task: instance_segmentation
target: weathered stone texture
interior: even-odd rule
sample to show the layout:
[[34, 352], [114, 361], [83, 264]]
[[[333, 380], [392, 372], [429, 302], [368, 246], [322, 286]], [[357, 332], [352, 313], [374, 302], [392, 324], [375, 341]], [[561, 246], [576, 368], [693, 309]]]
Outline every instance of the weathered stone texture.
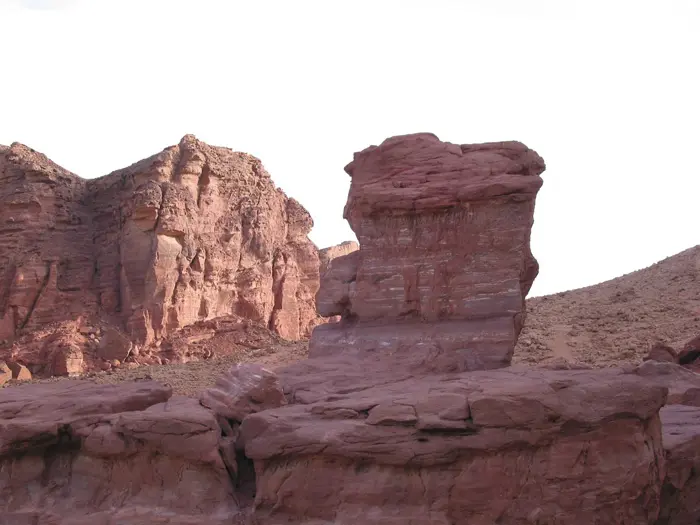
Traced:
[[[307, 236], [313, 223], [305, 208], [276, 188], [259, 160], [249, 155], [211, 146], [186, 135], [177, 146], [99, 179], [84, 180], [54, 164], [44, 156], [18, 143], [0, 151], [0, 358], [15, 339], [51, 324], [83, 318], [86, 324], [106, 324], [123, 331], [136, 347], [146, 347], [197, 321], [232, 315], [256, 321], [288, 339], [305, 338], [319, 321], [314, 306], [319, 267], [318, 252]], [[54, 356], [42, 356], [43, 361], [24, 361], [45, 374]], [[59, 364], [56, 371], [75, 366], [76, 359], [71, 357], [73, 365]], [[93, 346], [79, 349], [95, 354]], [[101, 353], [112, 354], [103, 344]]]
[[390, 138], [357, 154], [346, 170], [353, 178], [344, 214], [359, 239], [360, 250], [335, 259], [323, 278], [317, 298], [318, 312], [324, 316], [342, 315], [342, 323], [320, 327], [312, 335], [310, 356], [321, 356], [354, 349], [396, 352], [423, 353], [425, 359], [442, 358], [445, 366], [463, 370], [501, 367], [509, 364], [515, 343], [523, 322], [525, 297], [539, 269], [528, 245], [536, 195], [542, 183], [543, 159], [518, 141], [461, 146], [442, 142], [429, 133]]

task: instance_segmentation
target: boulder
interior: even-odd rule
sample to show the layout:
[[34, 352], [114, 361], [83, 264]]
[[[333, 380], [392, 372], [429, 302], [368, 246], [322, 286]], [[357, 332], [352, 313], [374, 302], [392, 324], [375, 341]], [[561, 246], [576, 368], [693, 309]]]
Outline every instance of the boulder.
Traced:
[[240, 423], [248, 414], [279, 407], [286, 404], [286, 400], [278, 379], [275, 373], [259, 365], [251, 364], [237, 364], [230, 368], [228, 372], [217, 380], [215, 386], [204, 391], [200, 396], [200, 404], [212, 410], [218, 415], [233, 422]]
[[12, 371], [8, 365], [4, 361], [0, 361], [0, 386], [6, 383], [12, 379]]
[[536, 195], [542, 183], [540, 173], [546, 168], [541, 157], [518, 141], [461, 146], [440, 141], [435, 135], [425, 133], [392, 138], [356, 154], [346, 169], [352, 180], [344, 215], [359, 239], [359, 250], [335, 259], [323, 277], [316, 302], [321, 316], [342, 316], [341, 322], [317, 327], [310, 341], [310, 357], [319, 357], [354, 351], [360, 356], [375, 352], [397, 356], [395, 360], [408, 366], [429, 367], [439, 371], [488, 369], [508, 366], [524, 317], [524, 300], [539, 268], [528, 247]]
[[19, 381], [28, 381], [32, 379], [32, 375], [29, 369], [23, 364], [11, 361], [7, 364], [10, 369], [12, 373], [12, 379]]
[[[91, 322], [92, 329], [83, 325], [73, 331], [87, 370], [99, 368], [100, 358], [124, 360], [128, 344], [111, 336], [122, 331], [134, 347], [154, 349], [159, 341], [196, 322], [233, 315], [257, 322], [288, 340], [304, 339], [320, 321], [313, 304], [319, 278], [318, 251], [307, 235], [314, 224], [305, 208], [276, 188], [260, 161], [250, 155], [207, 145], [188, 134], [176, 146], [101, 178], [85, 180], [59, 166], [31, 148], [18, 143], [0, 149], [0, 298], [0, 357], [9, 360], [13, 341], [19, 343], [22, 361], [49, 376], [59, 347], [45, 344], [51, 335], [35, 337], [44, 330], [55, 331], [81, 317]], [[110, 342], [96, 347], [89, 336], [97, 325], [111, 327], [107, 337]]]
[[678, 356], [676, 351], [670, 346], [660, 342], [657, 342], [652, 345], [648, 354], [643, 360], [646, 361], [652, 360], [651, 361], [675, 363], [678, 363]]
[[151, 381], [126, 382], [116, 385], [99, 385], [85, 381], [63, 381], [4, 388], [0, 394], [0, 523], [95, 524], [145, 525], [152, 523], [191, 525], [198, 523], [229, 524], [241, 519], [241, 509], [236, 502], [234, 483], [226, 469], [218, 449], [221, 430], [213, 413], [191, 398], [172, 397], [170, 388]]
[[619, 370], [584, 370], [556, 371], [513, 369], [427, 376], [348, 390], [329, 390], [318, 375], [298, 378], [308, 391], [316, 389], [316, 401], [251, 414], [242, 422], [241, 437], [247, 456], [255, 460], [257, 475], [257, 519], [264, 524], [362, 523], [366, 525], [396, 523], [461, 525], [484, 524], [565, 523], [569, 524], [610, 523], [631, 525], [654, 524], [658, 514], [664, 467], [659, 410], [666, 400], [666, 389]]
[[678, 354], [678, 362], [683, 365], [693, 365], [700, 355], [700, 335], [692, 339], [685, 344]]

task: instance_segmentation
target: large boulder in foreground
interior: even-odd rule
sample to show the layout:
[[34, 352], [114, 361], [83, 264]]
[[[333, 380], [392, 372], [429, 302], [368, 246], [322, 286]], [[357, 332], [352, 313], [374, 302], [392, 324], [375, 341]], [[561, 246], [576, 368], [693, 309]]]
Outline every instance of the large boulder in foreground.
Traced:
[[604, 524], [632, 525], [653, 524], [658, 517], [664, 466], [659, 410], [666, 400], [666, 387], [651, 384], [641, 377], [618, 370], [590, 371], [551, 371], [510, 369], [428, 376], [389, 383], [382, 377], [362, 388], [329, 390], [321, 374], [298, 377], [308, 402], [252, 414], [245, 419], [240, 430], [247, 456], [256, 460], [257, 482], [256, 519], [268, 525], [334, 523], [445, 525]]
[[530, 251], [530, 238], [536, 194], [541, 186], [545, 163], [536, 153], [517, 141], [461, 146], [443, 142], [430, 133], [395, 137], [357, 153], [346, 169], [352, 180], [344, 215], [357, 235], [360, 250], [337, 258], [323, 277], [316, 301], [321, 316], [342, 316], [342, 321], [315, 328], [310, 345], [311, 358], [346, 352], [401, 354], [400, 362], [442, 370], [492, 369], [508, 365], [523, 322], [525, 297], [539, 269]]
[[[86, 334], [114, 328], [127, 335], [137, 352], [196, 322], [232, 315], [257, 322], [289, 340], [307, 337], [318, 321], [313, 300], [318, 287], [318, 251], [307, 236], [313, 223], [307, 211], [275, 186], [258, 158], [221, 147], [211, 147], [188, 134], [180, 143], [129, 167], [100, 178], [85, 180], [57, 165], [43, 155], [19, 143], [0, 148], [0, 359], [9, 360], [13, 341], [18, 342], [22, 354], [11, 356], [42, 376], [62, 372], [71, 374], [99, 367], [100, 354], [112, 352]], [[55, 335], [72, 323], [81, 326], [63, 339], [67, 344], [54, 343]]]
[[203, 407], [194, 399], [171, 396], [171, 388], [149, 381], [104, 385], [81, 381], [64, 381], [47, 384], [34, 384], [2, 389], [0, 393], [0, 523], [71, 525], [105, 524], [146, 525], [159, 522], [170, 525], [221, 524], [240, 523], [241, 511], [235, 496], [235, 485], [220, 455], [219, 446], [221, 431], [214, 413]]

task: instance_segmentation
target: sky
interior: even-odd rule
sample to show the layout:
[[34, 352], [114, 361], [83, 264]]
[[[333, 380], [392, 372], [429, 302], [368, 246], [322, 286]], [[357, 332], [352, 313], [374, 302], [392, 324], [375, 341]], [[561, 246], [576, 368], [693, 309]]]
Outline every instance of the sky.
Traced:
[[536, 208], [531, 249], [540, 263], [540, 273], [530, 295], [541, 295], [589, 285], [639, 269], [699, 243], [700, 145], [700, 0], [354, 0], [350, 2], [303, 0], [0, 0], [0, 48], [5, 52], [0, 79], [0, 145], [18, 141], [39, 150], [64, 167], [86, 178], [98, 177], [156, 153], [190, 133], [211, 144], [259, 156], [277, 185], [307, 208], [316, 222], [310, 238], [321, 248], [355, 237], [341, 215], [351, 179], [342, 171], [354, 153], [393, 135], [431, 131], [443, 140], [459, 144], [517, 139], [537, 151], [548, 163]]

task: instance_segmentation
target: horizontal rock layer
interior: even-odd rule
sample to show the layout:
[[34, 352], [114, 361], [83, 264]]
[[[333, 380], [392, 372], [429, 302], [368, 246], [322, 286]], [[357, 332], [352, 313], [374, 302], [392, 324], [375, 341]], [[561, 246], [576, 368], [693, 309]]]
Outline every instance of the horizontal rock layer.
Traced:
[[360, 523], [465, 524], [583, 523], [654, 524], [659, 511], [664, 459], [658, 413], [666, 398], [666, 387], [650, 384], [639, 376], [618, 371], [577, 371], [509, 370], [433, 376], [386, 383], [382, 377], [374, 376], [375, 385], [349, 391], [340, 386], [334, 389], [308, 365], [309, 375], [287, 379], [288, 387], [305, 389], [308, 402], [254, 414], [244, 420], [241, 430], [247, 455], [257, 461], [258, 485], [256, 516], [264, 523]]
[[454, 361], [444, 366], [464, 370], [502, 367], [508, 365], [524, 318], [524, 299], [539, 269], [529, 247], [536, 193], [543, 182], [539, 175], [545, 168], [542, 158], [521, 143], [509, 142], [461, 146], [439, 141], [433, 134], [420, 134], [390, 138], [357, 154], [345, 170], [353, 177], [344, 214], [359, 239], [359, 250], [335, 259], [323, 275], [316, 303], [321, 316], [341, 316], [341, 322], [313, 332], [309, 355], [317, 357], [361, 347], [365, 351], [388, 351], [402, 344], [407, 347], [431, 347], [430, 353], [440, 353], [442, 362], [454, 354]]
[[0, 522], [16, 524], [42, 523], [59, 525], [116, 524], [141, 525], [161, 523], [172, 525], [231, 524], [243, 518], [234, 493], [234, 485], [218, 450], [221, 431], [214, 414], [192, 398], [171, 397], [171, 389], [150, 381], [109, 385], [97, 385], [87, 382], [73, 381], [48, 384], [29, 385], [3, 389], [0, 393]]

